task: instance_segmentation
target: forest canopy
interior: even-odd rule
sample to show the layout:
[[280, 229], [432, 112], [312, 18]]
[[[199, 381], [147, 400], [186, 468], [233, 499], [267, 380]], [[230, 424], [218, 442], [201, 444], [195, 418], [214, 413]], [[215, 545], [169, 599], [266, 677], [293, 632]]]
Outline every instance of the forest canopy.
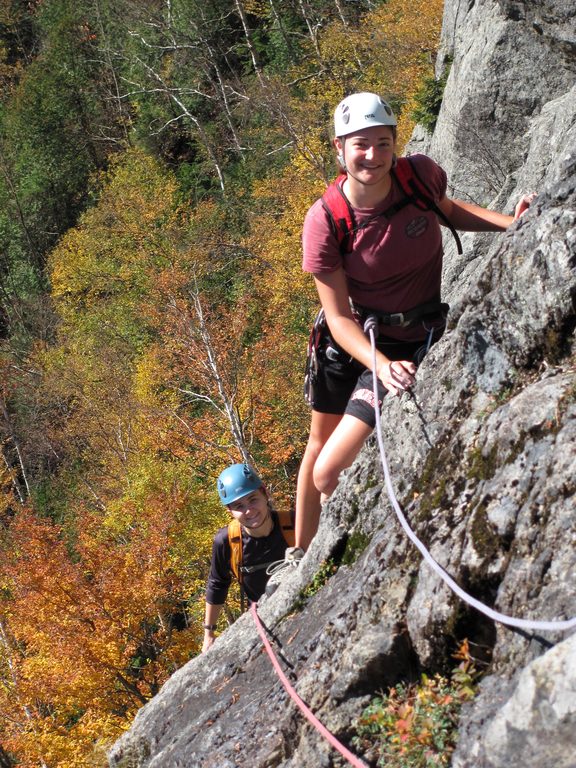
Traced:
[[204, 588], [213, 534], [227, 519], [215, 492], [215, 478], [228, 463], [247, 459], [261, 471], [278, 509], [293, 506], [296, 474], [307, 435], [309, 414], [302, 397], [302, 377], [309, 325], [317, 308], [313, 283], [301, 268], [300, 237], [305, 212], [335, 173], [330, 131], [333, 108], [349, 92], [374, 89], [390, 101], [399, 117], [399, 147], [409, 138], [424, 84], [432, 82], [442, 11], [441, 0], [170, 0], [33, 0], [0, 2], [0, 766], [103, 766], [105, 750], [174, 670], [200, 651]]

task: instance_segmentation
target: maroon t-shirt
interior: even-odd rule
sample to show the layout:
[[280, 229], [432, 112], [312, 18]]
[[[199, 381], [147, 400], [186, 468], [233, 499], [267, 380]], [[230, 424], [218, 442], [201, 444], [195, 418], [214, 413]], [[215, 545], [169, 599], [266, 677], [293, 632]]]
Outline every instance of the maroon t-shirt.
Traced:
[[[443, 248], [439, 222], [434, 212], [424, 211], [414, 205], [407, 205], [388, 219], [383, 216], [372, 217], [405, 198], [404, 192], [394, 180], [389, 194], [376, 209], [353, 209], [357, 225], [369, 220], [367, 226], [356, 232], [353, 249], [350, 253], [341, 253], [327, 214], [319, 200], [313, 204], [306, 215], [303, 232], [303, 270], [316, 274], [331, 272], [342, 266], [347, 277], [349, 294], [353, 301], [363, 306], [389, 313], [407, 311], [419, 305], [440, 299]], [[409, 157], [415, 169], [437, 203], [446, 194], [447, 178], [442, 168], [425, 155], [416, 154]], [[385, 333], [391, 337], [405, 340], [421, 338], [421, 327], [407, 328], [390, 327]]]

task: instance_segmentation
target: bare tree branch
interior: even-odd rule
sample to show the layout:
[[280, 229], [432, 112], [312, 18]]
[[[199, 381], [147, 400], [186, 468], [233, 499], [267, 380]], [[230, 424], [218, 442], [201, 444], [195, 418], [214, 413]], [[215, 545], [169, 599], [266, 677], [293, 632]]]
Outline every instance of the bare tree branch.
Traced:
[[242, 422], [234, 405], [234, 393], [227, 392], [219, 367], [216, 353], [213, 347], [210, 332], [205, 319], [202, 305], [197, 284], [195, 284], [195, 289], [192, 295], [193, 304], [198, 322], [198, 327], [203, 346], [206, 354], [206, 361], [213, 381], [216, 385], [219, 397], [222, 403], [222, 407], [228, 420], [233, 440], [244, 460], [249, 463], [251, 459], [245, 440]]
[[16, 457], [19, 469], [19, 473], [25, 488], [25, 493], [18, 482], [12, 470], [12, 466], [4, 452], [4, 447], [2, 451], [4, 461], [9, 471], [12, 483], [20, 501], [23, 505], [30, 494], [30, 487], [19, 441], [13, 428], [11, 418], [4, 399], [0, 397], [0, 412], [3, 418], [5, 431], [7, 438], [13, 447], [13, 453]]

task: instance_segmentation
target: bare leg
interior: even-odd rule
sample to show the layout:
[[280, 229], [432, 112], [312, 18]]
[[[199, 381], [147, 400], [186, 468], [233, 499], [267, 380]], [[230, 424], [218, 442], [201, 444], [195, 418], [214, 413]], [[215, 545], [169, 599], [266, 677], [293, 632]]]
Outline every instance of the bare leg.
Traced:
[[320, 492], [314, 484], [313, 476], [315, 463], [329, 437], [342, 419], [341, 415], [320, 413], [313, 410], [309, 438], [299, 471], [297, 483], [295, 532], [295, 545], [306, 551], [318, 528], [321, 508]]
[[365, 441], [372, 432], [372, 428], [356, 417], [346, 414], [342, 418], [325, 443], [314, 464], [313, 477], [315, 486], [322, 495], [323, 500], [329, 496], [337, 486], [340, 473], [352, 464]]

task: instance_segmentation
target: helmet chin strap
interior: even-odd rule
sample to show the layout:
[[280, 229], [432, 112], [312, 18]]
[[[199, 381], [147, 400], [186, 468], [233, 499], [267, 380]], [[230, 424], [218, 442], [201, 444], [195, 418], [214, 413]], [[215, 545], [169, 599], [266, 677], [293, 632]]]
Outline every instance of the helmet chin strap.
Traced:
[[340, 138], [341, 146], [341, 151], [337, 155], [337, 160], [339, 164], [343, 171], [347, 171], [346, 166], [344, 154], [345, 142], [345, 137]]

